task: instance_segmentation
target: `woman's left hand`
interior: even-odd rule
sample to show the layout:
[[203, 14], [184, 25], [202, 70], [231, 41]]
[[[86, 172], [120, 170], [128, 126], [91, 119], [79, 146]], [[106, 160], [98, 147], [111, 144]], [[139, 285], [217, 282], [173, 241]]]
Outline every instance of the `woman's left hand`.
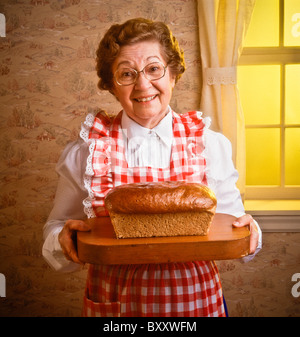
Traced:
[[254, 220], [251, 215], [247, 214], [246, 214], [242, 216], [236, 219], [236, 220], [233, 224], [234, 227], [238, 227], [249, 226], [250, 234], [250, 250], [249, 254], [254, 254], [258, 245], [259, 239], [259, 234], [257, 226]]

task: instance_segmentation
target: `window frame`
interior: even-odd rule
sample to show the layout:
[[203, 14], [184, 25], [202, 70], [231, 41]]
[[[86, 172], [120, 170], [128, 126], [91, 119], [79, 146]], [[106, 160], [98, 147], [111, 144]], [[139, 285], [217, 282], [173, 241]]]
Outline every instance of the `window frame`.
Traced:
[[284, 47], [284, 0], [279, 0], [279, 47], [244, 47], [240, 57], [238, 66], [243, 65], [280, 65], [281, 72], [280, 77], [280, 124], [265, 125], [246, 125], [245, 129], [256, 128], [280, 128], [280, 186], [246, 185], [245, 190], [245, 200], [258, 199], [300, 199], [300, 185], [285, 185], [285, 130], [289, 128], [300, 128], [300, 124], [285, 124], [285, 73], [285, 66], [292, 64], [300, 64], [300, 47]]

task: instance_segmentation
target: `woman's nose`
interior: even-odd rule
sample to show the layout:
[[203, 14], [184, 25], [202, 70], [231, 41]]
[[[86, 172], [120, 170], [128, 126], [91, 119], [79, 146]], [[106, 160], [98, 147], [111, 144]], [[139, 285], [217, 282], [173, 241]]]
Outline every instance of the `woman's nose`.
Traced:
[[151, 81], [147, 79], [144, 73], [142, 72], [140, 72], [137, 76], [137, 78], [135, 84], [135, 88], [140, 90], [151, 87], [152, 85]]

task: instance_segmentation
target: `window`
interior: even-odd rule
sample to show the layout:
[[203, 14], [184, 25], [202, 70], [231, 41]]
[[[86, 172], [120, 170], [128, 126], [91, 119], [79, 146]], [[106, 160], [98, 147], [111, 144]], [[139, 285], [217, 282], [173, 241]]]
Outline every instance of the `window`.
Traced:
[[246, 38], [238, 69], [238, 84], [241, 101], [245, 117], [246, 133], [246, 199], [300, 199], [300, 0], [257, 0]]

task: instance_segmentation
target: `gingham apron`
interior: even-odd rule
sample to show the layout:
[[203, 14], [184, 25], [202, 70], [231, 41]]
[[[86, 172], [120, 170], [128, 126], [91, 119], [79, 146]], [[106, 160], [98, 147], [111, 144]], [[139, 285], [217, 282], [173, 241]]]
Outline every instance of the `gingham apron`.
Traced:
[[[194, 261], [188, 262], [153, 264], [105, 265], [89, 265], [82, 315], [87, 316], [114, 317], [189, 317], [212, 316], [225, 316], [223, 297], [219, 274], [214, 261]], [[172, 111], [173, 119], [173, 141], [170, 165], [167, 169], [147, 167], [128, 167], [125, 155], [124, 140], [127, 141], [121, 128], [121, 111], [118, 116], [111, 120], [99, 114], [94, 118], [89, 117], [83, 126], [84, 139], [90, 143], [90, 154], [86, 171], [87, 175], [86, 186], [89, 191], [89, 196], [84, 202], [87, 215], [91, 217], [107, 215], [104, 205], [104, 197], [112, 187], [123, 184], [141, 182], [180, 180], [197, 182], [206, 184], [203, 132], [205, 125], [199, 113], [195, 111], [180, 115]]]

